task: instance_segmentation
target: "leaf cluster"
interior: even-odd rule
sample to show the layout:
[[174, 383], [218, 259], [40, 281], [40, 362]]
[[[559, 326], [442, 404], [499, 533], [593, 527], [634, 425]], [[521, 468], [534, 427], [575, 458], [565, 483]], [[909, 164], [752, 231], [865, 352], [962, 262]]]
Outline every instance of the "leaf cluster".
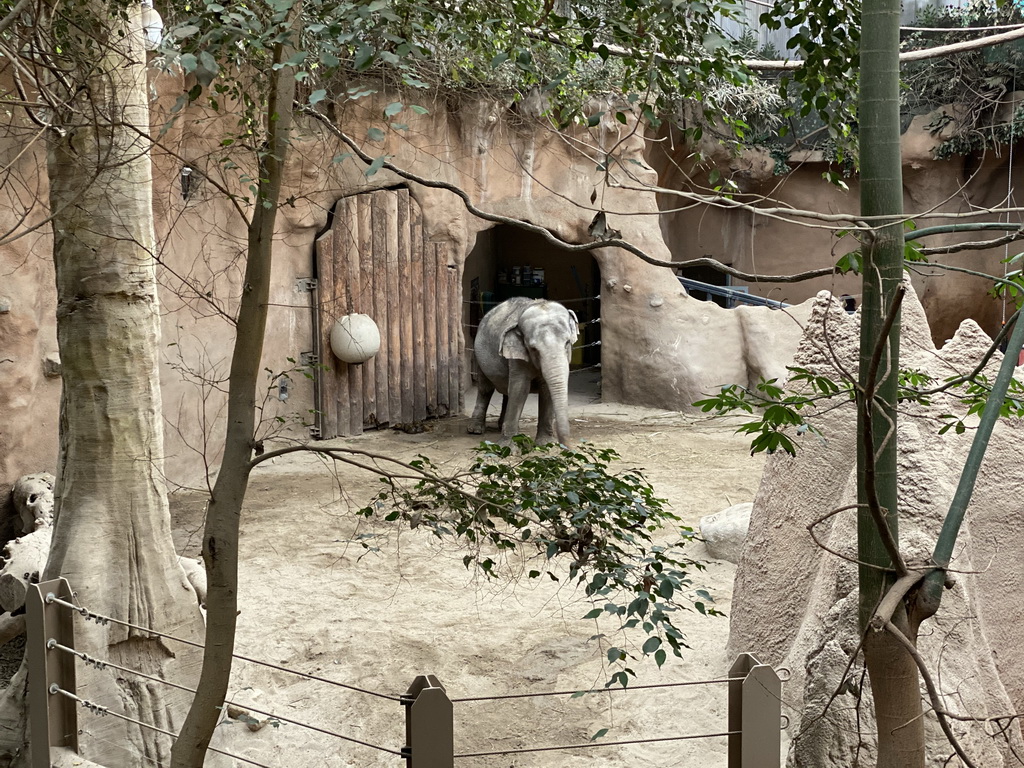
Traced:
[[841, 403], [855, 399], [852, 384], [844, 381], [837, 382], [810, 369], [793, 366], [788, 368], [790, 373], [788, 388], [782, 386], [777, 379], [765, 380], [763, 376], [753, 391], [741, 385], [723, 386], [717, 395], [693, 403], [704, 412], [719, 416], [735, 414], [757, 414], [757, 418], [742, 424], [736, 429], [737, 433], [753, 435], [750, 455], [762, 452], [772, 454], [779, 450], [792, 455], [797, 454], [794, 438], [810, 433], [820, 436], [821, 432], [814, 426], [812, 418], [819, 402], [838, 399]]
[[781, 97], [795, 101], [782, 113], [784, 118], [816, 116], [827, 129], [830, 138], [835, 142], [834, 150], [838, 163], [845, 163], [855, 154], [857, 89], [859, 61], [860, 23], [860, 2], [856, 0], [812, 0], [808, 2], [793, 0], [776, 0], [768, 11], [761, 14], [760, 23], [772, 30], [789, 29], [791, 36], [786, 45], [793, 58], [801, 59], [804, 63], [802, 67], [781, 76], [779, 83]]
[[[1018, 112], [1007, 121], [995, 120], [996, 114], [1005, 104], [1007, 95], [1024, 84], [1024, 42], [1015, 41], [1008, 43], [907, 64], [903, 69], [904, 86], [902, 94], [905, 109], [914, 114], [925, 114], [945, 105], [956, 104], [959, 108], [955, 117], [942, 110], [927, 127], [934, 132], [949, 131], [949, 136], [935, 150], [939, 158], [975, 153], [999, 144], [1010, 142], [1024, 134], [1024, 116]], [[1019, 3], [974, 0], [962, 6], [923, 6], [913, 26], [921, 28], [936, 28], [935, 32], [920, 30], [905, 34], [901, 44], [905, 51], [969, 41], [986, 32], [970, 31], [970, 27], [1003, 26], [1024, 23], [1024, 10]]]
[[[790, 375], [785, 388], [775, 380], [761, 380], [754, 391], [738, 385], [725, 386], [715, 396], [697, 401], [694, 405], [715, 416], [754, 415], [754, 419], [743, 423], [736, 429], [738, 433], [752, 435], [751, 455], [762, 452], [771, 454], [781, 450], [790, 455], [797, 455], [796, 439], [810, 432], [823, 439], [826, 435], [814, 425], [815, 418], [832, 409], [854, 401], [857, 397], [854, 382], [844, 379], [836, 380], [810, 369], [792, 366], [788, 368]], [[971, 420], [981, 415], [992, 389], [990, 379], [978, 370], [969, 376], [950, 376], [940, 381], [920, 370], [908, 368], [898, 371], [897, 403], [914, 403], [924, 407], [932, 407], [935, 394], [943, 392], [955, 393], [956, 400], [967, 408], [962, 413], [940, 413], [934, 417], [943, 423], [936, 433], [942, 435], [952, 431], [959, 435], [966, 431]], [[1024, 383], [1013, 377], [1009, 382], [1007, 395], [1001, 406], [1000, 416], [1006, 418], [1024, 418]]]
[[[679, 521], [637, 469], [612, 470], [619, 457], [613, 450], [584, 444], [574, 450], [554, 445], [539, 446], [525, 436], [514, 437], [514, 447], [485, 442], [477, 448], [469, 470], [447, 478], [429, 458], [420, 455], [411, 465], [422, 477], [413, 484], [393, 477], [380, 478], [385, 487], [359, 515], [399, 522], [428, 530], [439, 539], [454, 539], [472, 548], [462, 562], [491, 578], [501, 575], [514, 552], [536, 562], [526, 573], [530, 580], [545, 577], [577, 586], [595, 606], [584, 619], [612, 618], [622, 631], [639, 628], [647, 637], [638, 652], [613, 647], [606, 652], [611, 662], [652, 655], [659, 667], [665, 662], [669, 651], [678, 656], [686, 645], [685, 637], [672, 618], [681, 608], [707, 615], [721, 615], [708, 592], [694, 587], [689, 572], [705, 568], [701, 562], [683, 555], [680, 549], [696, 536], [692, 529], [680, 526], [678, 539], [666, 545], [654, 539], [666, 526], [678, 526]], [[634, 671], [628, 667], [615, 673], [610, 683], [625, 685]], [[561, 576], [555, 573], [554, 561], [565, 561], [568, 571]]]
[[595, 95], [619, 94], [656, 123], [659, 115], [673, 113], [685, 99], [729, 120], [730, 114], [714, 105], [715, 84], [749, 82], [736, 48], [721, 30], [720, 20], [735, 17], [741, 9], [733, 0], [588, 0], [579, 4], [558, 0], [472, 0], [454, 5], [414, 0], [360, 0], [354, 1], [302, 0], [298, 40], [287, 19], [298, 0], [261, 0], [255, 3], [227, 3], [205, 0], [168, 8], [168, 32], [163, 51], [167, 65], [177, 65], [194, 78], [179, 107], [203, 97], [217, 109], [227, 98], [244, 105], [253, 122], [259, 114], [260, 85], [273, 47], [287, 42], [297, 53], [282, 66], [293, 67], [310, 101], [362, 98], [390, 84], [451, 94], [473, 92], [520, 98], [530, 91], [544, 95], [559, 126], [588, 119], [587, 102]]

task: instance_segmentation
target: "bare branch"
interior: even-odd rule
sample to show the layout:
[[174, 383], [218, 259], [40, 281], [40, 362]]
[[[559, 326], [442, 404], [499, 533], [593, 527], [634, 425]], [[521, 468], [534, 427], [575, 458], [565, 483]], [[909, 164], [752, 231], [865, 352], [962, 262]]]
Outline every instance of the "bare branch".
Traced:
[[920, 50], [901, 53], [899, 59], [901, 63], [923, 60], [953, 55], [962, 52], [980, 49], [1018, 40], [1024, 38], [1024, 28], [1019, 28], [1004, 33], [978, 38], [974, 40], [957, 43]]
[[0, 34], [7, 30], [30, 5], [33, 0], [20, 0], [6, 16], [0, 19]]
[[984, 250], [1013, 242], [1024, 238], [1024, 228], [1018, 230], [1002, 237], [989, 240], [957, 243], [944, 246], [927, 247], [918, 249], [919, 254], [926, 256], [949, 254], [969, 250]]
[[[569, 242], [559, 237], [546, 228], [518, 219], [497, 214], [480, 209], [474, 204], [465, 190], [451, 183], [423, 177], [398, 167], [386, 159], [380, 167], [394, 173], [400, 177], [426, 187], [445, 190], [454, 194], [462, 200], [467, 211], [484, 220], [516, 227], [540, 236], [547, 242], [569, 252], [582, 252], [615, 247], [623, 249], [651, 265], [673, 269], [699, 265], [710, 266], [744, 280], [787, 283], [800, 281], [833, 273], [832, 267], [791, 275], [755, 275], [735, 270], [710, 257], [681, 262], [659, 259], [652, 256], [634, 244], [619, 238], [611, 238], [582, 244]], [[334, 135], [347, 145], [360, 160], [369, 165], [375, 158], [368, 154], [350, 137], [342, 131], [326, 116], [308, 107], [296, 106], [304, 113], [320, 122]]]
[[[881, 541], [889, 556], [898, 577], [904, 577], [908, 571], [878, 498], [875, 480], [876, 460], [872, 412], [874, 408], [878, 383], [878, 371], [885, 348], [906, 292], [906, 286], [902, 284], [897, 287], [882, 326], [866, 372], [864, 389], [858, 392], [858, 405], [865, 411], [863, 420], [864, 442], [868, 449], [864, 451], [865, 461], [864, 472], [869, 512], [878, 530]], [[894, 375], [894, 371], [888, 370], [886, 375]]]

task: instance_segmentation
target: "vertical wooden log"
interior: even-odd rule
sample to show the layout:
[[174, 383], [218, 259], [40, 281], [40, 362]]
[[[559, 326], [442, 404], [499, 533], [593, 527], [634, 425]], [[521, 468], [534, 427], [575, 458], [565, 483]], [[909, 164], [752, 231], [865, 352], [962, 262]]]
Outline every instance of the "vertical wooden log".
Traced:
[[425, 306], [429, 292], [425, 290], [425, 259], [421, 209], [415, 200], [411, 198], [409, 212], [409, 226], [412, 282], [412, 305], [411, 309], [413, 342], [412, 358], [413, 370], [413, 396], [414, 420], [421, 421], [427, 418], [427, 378], [425, 360]]
[[399, 288], [398, 303], [401, 322], [400, 335], [399, 373], [400, 383], [401, 420], [407, 424], [417, 420], [414, 407], [413, 382], [413, 295], [410, 242], [410, 218], [409, 214], [410, 198], [408, 190], [404, 188], [397, 192], [397, 253], [399, 273]]
[[428, 242], [424, 239], [423, 255], [424, 275], [424, 298], [423, 302], [424, 316], [424, 357], [426, 404], [427, 417], [437, 417], [439, 413], [438, 388], [438, 356], [437, 310], [438, 306], [437, 283], [437, 262], [434, 244]]
[[[359, 242], [360, 276], [361, 284], [358, 296], [359, 312], [374, 316], [373, 302], [375, 273], [374, 269], [371, 194], [362, 194], [357, 197]], [[375, 359], [371, 359], [359, 365], [362, 375], [362, 408], [360, 432], [363, 424], [370, 423], [371, 419], [376, 420], [377, 410], [376, 400]]]
[[[352, 231], [351, 208], [354, 204], [351, 198], [342, 198], [336, 205], [333, 231], [334, 235], [333, 264], [335, 305], [333, 314], [340, 317], [351, 313], [351, 300], [348, 292], [350, 285], [349, 264], [350, 254], [355, 251], [354, 235]], [[334, 411], [336, 415], [337, 429], [336, 435], [352, 435], [351, 427], [349, 382], [350, 378], [349, 365], [335, 358], [328, 345], [325, 355], [330, 357], [337, 372], [334, 393]]]
[[331, 229], [316, 242], [317, 264], [317, 299], [318, 335], [316, 352], [319, 361], [317, 369], [312, 372], [317, 386], [317, 424], [321, 439], [330, 439], [340, 434], [336, 398], [338, 373], [337, 366], [342, 364], [331, 352], [330, 339], [332, 327], [338, 316], [337, 287], [334, 271], [335, 251], [339, 245], [335, 232]]
[[[361, 245], [359, 223], [360, 206], [358, 197], [347, 198], [344, 239], [348, 246], [343, 255], [346, 264], [345, 271], [348, 279], [344, 292], [346, 314], [359, 312], [362, 306]], [[358, 435], [362, 433], [364, 405], [363, 366], [348, 364], [344, 367], [347, 373], [349, 400], [345, 410], [349, 420], [346, 435]]]
[[384, 232], [386, 239], [384, 259], [387, 265], [387, 274], [385, 302], [388, 306], [388, 331], [389, 347], [386, 388], [389, 402], [389, 421], [394, 424], [406, 421], [402, 414], [401, 379], [401, 336], [404, 308], [400, 301], [400, 296], [398, 226], [398, 210], [399, 190], [389, 190], [383, 193]]
[[436, 282], [437, 300], [436, 304], [437, 362], [438, 416], [446, 416], [451, 413], [451, 401], [449, 389], [449, 323], [450, 305], [448, 291], [449, 287], [446, 250], [443, 244], [433, 243], [433, 260], [436, 265]]
[[[462, 330], [464, 307], [460, 272], [455, 266], [446, 269], [448, 281], [449, 309], [448, 313], [449, 323], [449, 384], [450, 414], [462, 415], [464, 409], [462, 385], [463, 346], [462, 339]], [[450, 246], [444, 244], [442, 254], [443, 261], [448, 262]]]
[[376, 424], [386, 424], [391, 422], [388, 389], [389, 359], [391, 351], [388, 316], [389, 316], [388, 271], [389, 255], [387, 237], [387, 201], [390, 195], [389, 191], [378, 191], [371, 194], [372, 253], [373, 267], [373, 302], [374, 310], [371, 315], [377, 324], [381, 336], [380, 350], [375, 358]]

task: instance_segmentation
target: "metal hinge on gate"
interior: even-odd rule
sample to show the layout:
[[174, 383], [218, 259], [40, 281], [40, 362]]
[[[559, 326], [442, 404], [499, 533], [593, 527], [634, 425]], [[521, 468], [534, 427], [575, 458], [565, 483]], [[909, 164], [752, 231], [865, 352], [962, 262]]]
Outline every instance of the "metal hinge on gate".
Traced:
[[318, 285], [318, 279], [311, 277], [305, 277], [296, 279], [296, 290], [300, 292], [309, 292], [315, 290]]
[[319, 356], [314, 352], [310, 351], [300, 352], [299, 361], [301, 366], [307, 367], [316, 366], [319, 362]]

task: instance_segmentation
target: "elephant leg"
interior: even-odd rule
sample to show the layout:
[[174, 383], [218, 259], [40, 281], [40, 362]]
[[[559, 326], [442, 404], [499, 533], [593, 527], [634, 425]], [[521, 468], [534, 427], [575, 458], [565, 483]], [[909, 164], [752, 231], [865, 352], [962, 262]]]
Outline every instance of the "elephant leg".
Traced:
[[510, 365], [509, 375], [508, 392], [506, 400], [506, 412], [501, 424], [502, 430], [502, 443], [508, 443], [512, 437], [520, 433], [519, 423], [526, 400], [530, 389], [531, 377], [521, 364], [516, 365]]
[[508, 405], [508, 398], [507, 394], [502, 396], [502, 401], [498, 424], [499, 424], [499, 430], [501, 430], [504, 423]]
[[480, 376], [476, 405], [467, 428], [467, 432], [471, 434], [484, 434], [486, 427], [486, 421], [487, 413], [491, 399], [495, 389], [494, 385], [484, 376]]
[[539, 388], [538, 426], [536, 440], [537, 444], [542, 445], [554, 442], [553, 424], [554, 420], [554, 409], [550, 393], [546, 385], [542, 382]]

